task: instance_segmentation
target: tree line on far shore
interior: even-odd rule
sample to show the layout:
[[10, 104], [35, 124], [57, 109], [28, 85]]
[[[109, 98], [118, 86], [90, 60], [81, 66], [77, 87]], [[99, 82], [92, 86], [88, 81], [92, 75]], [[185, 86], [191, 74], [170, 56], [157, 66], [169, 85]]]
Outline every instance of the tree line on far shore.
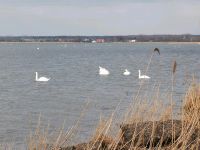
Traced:
[[99, 40], [105, 42], [200, 42], [200, 35], [182, 34], [184, 35], [137, 35], [117, 36], [1, 36], [0, 38], [0, 42], [84, 42], [88, 43]]

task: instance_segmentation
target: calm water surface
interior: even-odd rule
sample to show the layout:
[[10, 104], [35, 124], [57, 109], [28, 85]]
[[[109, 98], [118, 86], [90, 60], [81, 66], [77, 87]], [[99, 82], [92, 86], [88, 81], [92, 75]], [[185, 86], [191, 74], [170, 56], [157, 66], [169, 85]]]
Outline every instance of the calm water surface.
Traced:
[[[44, 125], [50, 124], [50, 130], [54, 130], [60, 127], [65, 123], [66, 129], [72, 127], [82, 112], [87, 102], [90, 102], [85, 114], [81, 121], [79, 129], [79, 139], [82, 140], [89, 137], [99, 119], [100, 113], [104, 116], [109, 116], [121, 100], [121, 103], [118, 112], [123, 113], [130, 103], [138, 90], [140, 82], [138, 78], [138, 68], [144, 73], [150, 58], [153, 48], [158, 47], [161, 51], [161, 55], [154, 54], [147, 74], [152, 78], [146, 82], [147, 88], [144, 95], [153, 94], [155, 85], [160, 85], [160, 90], [161, 96], [165, 101], [168, 96], [161, 94], [170, 92], [171, 84], [171, 68], [173, 60], [176, 60], [178, 65], [177, 70], [174, 97], [177, 104], [181, 102], [185, 88], [185, 81], [194, 74], [198, 79], [200, 75], [200, 45], [194, 44], [157, 44], [153, 43], [143, 44], [138, 43], [134, 44], [123, 43], [91, 44], [69, 44], [57, 43], [33, 44], [19, 43], [13, 44], [0, 44], [0, 143], [14, 143], [21, 149], [25, 148], [24, 143], [31, 130], [37, 125], [39, 116], [41, 114]], [[34, 81], [36, 71], [40, 74], [52, 78], [48, 83], [39, 83]], [[98, 74], [98, 67], [99, 65], [110, 70], [110, 75], [106, 77], [100, 77]], [[131, 71], [131, 75], [126, 77], [121, 74], [125, 68]]]

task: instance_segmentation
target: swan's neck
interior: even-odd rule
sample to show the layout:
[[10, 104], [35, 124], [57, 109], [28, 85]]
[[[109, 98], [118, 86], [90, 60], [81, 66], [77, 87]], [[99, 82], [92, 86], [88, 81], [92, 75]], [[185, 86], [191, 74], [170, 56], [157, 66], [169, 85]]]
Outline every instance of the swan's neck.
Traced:
[[139, 69], [139, 77], [141, 77], [141, 73]]
[[36, 72], [35, 80], [37, 81], [38, 79], [38, 73]]

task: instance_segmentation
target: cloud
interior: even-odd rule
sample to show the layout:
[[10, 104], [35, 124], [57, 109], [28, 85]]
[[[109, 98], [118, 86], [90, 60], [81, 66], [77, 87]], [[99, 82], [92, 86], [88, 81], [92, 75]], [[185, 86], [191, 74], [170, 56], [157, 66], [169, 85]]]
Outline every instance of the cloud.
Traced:
[[199, 28], [200, 16], [200, 2], [193, 0], [189, 2], [184, 0], [180, 1], [179, 0], [175, 1], [170, 0], [168, 1], [157, 0], [149, 1], [129, 0], [125, 1], [113, 0], [108, 1], [104, 0], [99, 1], [95, 0], [87, 0], [83, 1], [79, 0], [75, 2], [71, 0], [62, 0], [58, 1], [48, 0], [48, 2], [44, 0], [39, 1], [35, 0], [28, 3], [24, 0], [13, 0], [11, 4], [11, 0], [4, 2], [0, 0], [0, 15], [1, 23], [0, 34], [29, 35], [101, 35], [138, 34], [176, 34], [187, 33], [200, 34]]

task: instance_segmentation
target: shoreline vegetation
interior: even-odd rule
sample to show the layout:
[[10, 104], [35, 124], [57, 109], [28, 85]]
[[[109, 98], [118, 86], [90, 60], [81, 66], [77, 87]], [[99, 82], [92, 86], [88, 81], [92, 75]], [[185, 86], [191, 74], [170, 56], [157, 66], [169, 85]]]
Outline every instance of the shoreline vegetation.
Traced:
[[[41, 129], [39, 125], [35, 132], [29, 137], [28, 142], [28, 150], [145, 150], [149, 149], [164, 150], [175, 150], [182, 149], [186, 150], [193, 149], [200, 149], [200, 85], [193, 81], [192, 80], [187, 91], [186, 91], [180, 112], [175, 113], [173, 104], [168, 106], [163, 104], [159, 99], [158, 93], [156, 93], [154, 101], [150, 103], [145, 103], [138, 99], [137, 102], [132, 103], [127, 111], [122, 122], [115, 128], [116, 124], [114, 123], [116, 110], [111, 114], [109, 118], [105, 119], [100, 118], [100, 120], [96, 128], [94, 133], [91, 138], [87, 140], [82, 143], [76, 144], [70, 144], [71, 139], [72, 140], [78, 129], [79, 120], [76, 125], [66, 132], [62, 130], [56, 135], [53, 139], [48, 137], [47, 130]], [[115, 135], [111, 134], [114, 129]], [[80, 118], [81, 118], [84, 113], [82, 113]]]

